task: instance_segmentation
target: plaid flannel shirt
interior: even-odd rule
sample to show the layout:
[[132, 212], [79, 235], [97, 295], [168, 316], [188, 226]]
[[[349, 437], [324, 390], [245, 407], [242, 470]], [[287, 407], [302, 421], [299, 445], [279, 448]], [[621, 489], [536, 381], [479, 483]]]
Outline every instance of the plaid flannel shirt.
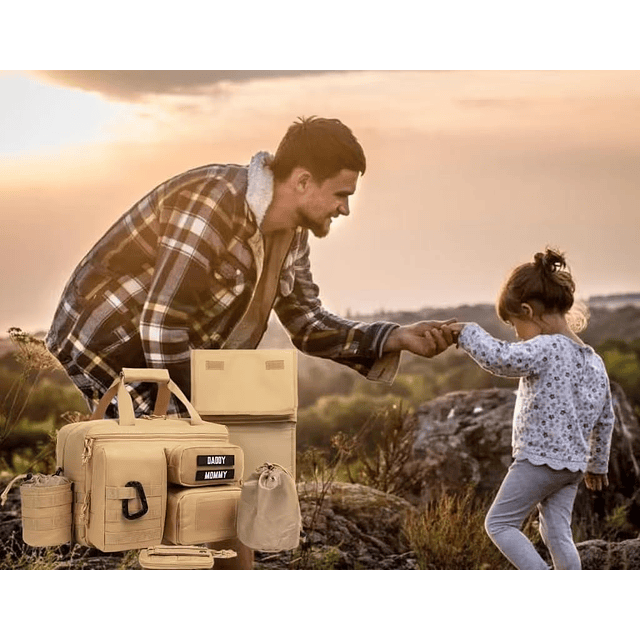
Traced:
[[[80, 262], [65, 287], [45, 343], [92, 405], [103, 394], [123, 367], [164, 368], [189, 398], [190, 392], [190, 349], [220, 349], [247, 309], [260, 274], [263, 244], [259, 224], [273, 195], [271, 191], [256, 213], [246, 201], [251, 179], [247, 166], [213, 164], [187, 171], [159, 185], [122, 216]], [[398, 369], [399, 353], [382, 354], [383, 343], [396, 324], [384, 322], [360, 323], [335, 316], [324, 309], [310, 271], [308, 231], [298, 228], [282, 269], [274, 309], [298, 349], [307, 354], [332, 359], [372, 379], [391, 383]], [[151, 412], [155, 396], [155, 386], [137, 382], [130, 389], [137, 415]], [[259, 155], [260, 171], [270, 174]], [[180, 412], [181, 407], [172, 403], [169, 412]], [[106, 415], [116, 416], [113, 404]]]

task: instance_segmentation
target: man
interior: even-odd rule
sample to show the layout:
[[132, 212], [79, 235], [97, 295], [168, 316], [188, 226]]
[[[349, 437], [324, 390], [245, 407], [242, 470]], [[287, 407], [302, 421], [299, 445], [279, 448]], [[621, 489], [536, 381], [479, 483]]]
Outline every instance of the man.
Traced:
[[[190, 397], [190, 349], [255, 348], [263, 336], [272, 308], [290, 334], [294, 345], [305, 353], [338, 361], [373, 380], [393, 382], [402, 349], [430, 358], [454, 343], [446, 323], [424, 322], [403, 326], [387, 322], [361, 323], [339, 317], [324, 310], [310, 272], [308, 233], [326, 237], [333, 219], [349, 213], [349, 199], [366, 167], [364, 152], [350, 130], [336, 119], [308, 118], [292, 124], [273, 158], [263, 151], [255, 155], [248, 166], [210, 165], [190, 170], [159, 185], [122, 216], [79, 264], [66, 286], [45, 342], [93, 408], [123, 367], [168, 369], [171, 379]], [[136, 415], [151, 413], [155, 403], [156, 385], [134, 382], [132, 394]], [[236, 540], [216, 543], [216, 547], [237, 549], [238, 559], [216, 562], [216, 568], [252, 568], [253, 553]], [[182, 405], [173, 397], [168, 413], [184, 412]], [[106, 416], [117, 417], [115, 403], [110, 404]]]
[[[254, 155], [248, 167], [236, 165], [209, 165], [190, 170], [159, 185], [122, 216], [82, 260], [67, 283], [45, 342], [93, 408], [123, 367], [168, 369], [172, 380], [190, 397], [190, 349], [255, 348], [263, 335], [272, 308], [290, 334], [294, 345], [305, 353], [338, 361], [373, 380], [393, 382], [402, 349], [428, 358], [438, 354], [454, 342], [446, 323], [424, 322], [402, 326], [386, 322], [361, 323], [339, 317], [324, 310], [310, 272], [308, 231], [319, 237], [328, 235], [333, 218], [349, 215], [349, 200], [367, 166], [363, 150], [353, 134], [340, 120], [311, 117], [292, 124], [272, 158], [266, 151]], [[136, 383], [132, 393], [136, 415], [151, 413], [155, 400], [155, 385]], [[179, 413], [185, 409], [173, 398], [168, 413]], [[107, 417], [117, 417], [115, 401], [107, 409]]]

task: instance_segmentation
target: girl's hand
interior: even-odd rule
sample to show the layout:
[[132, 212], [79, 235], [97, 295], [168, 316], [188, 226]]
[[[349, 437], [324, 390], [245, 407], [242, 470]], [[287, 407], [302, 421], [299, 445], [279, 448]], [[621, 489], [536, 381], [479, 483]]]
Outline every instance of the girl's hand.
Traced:
[[453, 322], [448, 325], [448, 329], [449, 328], [453, 336], [454, 341], [457, 345], [459, 335], [462, 330], [468, 323], [464, 322]]
[[597, 474], [586, 472], [584, 478], [585, 484], [589, 490], [594, 491], [600, 491], [609, 484], [607, 474]]
[[412, 324], [397, 327], [391, 331], [383, 347], [383, 352], [389, 352], [406, 350], [418, 355], [429, 358], [441, 353], [455, 342], [452, 331], [448, 327], [455, 319], [444, 321], [423, 321]]

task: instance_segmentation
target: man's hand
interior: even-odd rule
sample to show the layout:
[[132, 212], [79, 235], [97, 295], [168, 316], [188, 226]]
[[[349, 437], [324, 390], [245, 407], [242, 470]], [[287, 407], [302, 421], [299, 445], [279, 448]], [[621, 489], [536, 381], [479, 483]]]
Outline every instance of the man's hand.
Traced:
[[607, 474], [597, 474], [586, 472], [584, 478], [585, 484], [589, 490], [594, 491], [601, 491], [605, 487], [609, 486], [608, 478]]
[[463, 328], [470, 323], [466, 322], [451, 322], [448, 326], [452, 333], [454, 341], [457, 345], [459, 335]]
[[444, 321], [424, 321], [395, 328], [390, 334], [383, 348], [383, 352], [406, 350], [418, 355], [429, 358], [441, 353], [454, 343], [454, 336], [449, 326], [455, 319]]

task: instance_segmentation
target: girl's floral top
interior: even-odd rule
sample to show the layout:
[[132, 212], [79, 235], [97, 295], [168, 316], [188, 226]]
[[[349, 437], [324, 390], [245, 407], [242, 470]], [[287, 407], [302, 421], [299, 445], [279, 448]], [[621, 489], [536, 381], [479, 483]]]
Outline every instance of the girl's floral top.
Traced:
[[513, 420], [512, 445], [514, 459], [526, 459], [535, 465], [545, 464], [554, 469], [580, 470], [598, 474], [607, 473], [614, 416], [609, 381], [603, 361], [590, 346], [583, 346], [561, 334], [541, 335], [526, 341], [512, 343], [495, 339], [475, 323], [468, 323], [461, 332], [458, 343], [482, 368], [498, 376], [520, 378]]

